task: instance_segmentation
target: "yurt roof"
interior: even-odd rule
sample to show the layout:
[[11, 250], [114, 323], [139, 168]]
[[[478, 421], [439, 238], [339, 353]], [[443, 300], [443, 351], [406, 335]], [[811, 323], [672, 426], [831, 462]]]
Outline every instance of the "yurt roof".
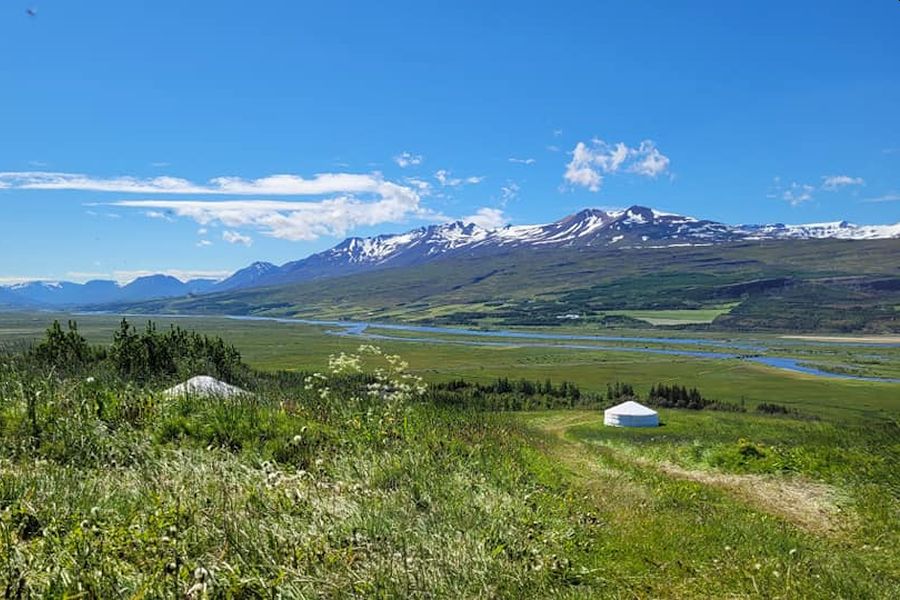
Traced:
[[656, 415], [657, 412], [635, 401], [627, 401], [610, 408], [605, 411], [611, 413], [619, 415], [644, 416]]
[[248, 394], [247, 391], [209, 376], [196, 376], [183, 383], [177, 385], [164, 391], [163, 394], [168, 397], [174, 397], [186, 395], [218, 397], [233, 397]]

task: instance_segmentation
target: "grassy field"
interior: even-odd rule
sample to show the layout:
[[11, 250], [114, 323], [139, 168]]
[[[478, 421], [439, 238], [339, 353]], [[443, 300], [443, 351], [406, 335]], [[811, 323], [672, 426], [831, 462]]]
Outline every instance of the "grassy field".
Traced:
[[728, 313], [740, 303], [730, 303], [722, 306], [698, 309], [670, 310], [632, 310], [604, 311], [602, 315], [622, 316], [646, 322], [652, 325], [674, 325], [697, 324], [710, 324], [718, 317]]
[[[197, 318], [156, 320], [161, 330], [172, 323], [235, 343], [258, 374], [247, 381], [256, 396], [236, 400], [168, 399], [158, 393], [163, 384], [136, 385], [114, 379], [62, 379], [0, 360], [0, 583], [7, 597], [495, 597], [708, 598], [713, 597], [886, 598], [900, 595], [900, 386], [798, 375], [743, 362], [562, 348], [476, 347], [395, 341], [379, 343], [386, 352], [402, 354], [408, 368], [371, 353], [361, 357], [363, 373], [380, 367], [389, 381], [463, 379], [487, 384], [501, 377], [575, 382], [587, 393], [604, 391], [608, 382], [630, 382], [642, 398], [655, 382], [699, 387], [705, 396], [745, 406], [747, 413], [661, 409], [661, 427], [647, 430], [607, 429], [598, 410], [550, 410], [530, 413], [480, 412], [452, 407], [409, 392], [372, 397], [355, 379], [355, 359], [331, 361], [329, 355], [355, 352], [361, 340], [325, 334], [325, 329], [298, 324]], [[0, 314], [0, 344], [14, 351], [41, 337], [52, 314]], [[803, 346], [811, 359], [843, 361], [878, 354], [889, 368], [896, 368], [896, 348]], [[120, 319], [109, 316], [77, 316], [80, 331], [93, 343], [108, 344]], [[753, 413], [754, 405], [771, 401], [800, 412], [779, 417]], [[315, 370], [327, 374], [312, 385], [289, 372]], [[382, 389], [403, 390], [399, 382]]]
[[[520, 348], [512, 340], [508, 346], [485, 348], [439, 344], [379, 341], [379, 345], [391, 352], [401, 354], [409, 361], [411, 370], [431, 381], [442, 381], [458, 377], [485, 382], [506, 376], [538, 380], [571, 381], [588, 390], [603, 391], [608, 383], [616, 381], [629, 382], [643, 394], [655, 383], [675, 383], [701, 389], [706, 396], [750, 406], [763, 402], [777, 402], [814, 414], [826, 414], [852, 419], [895, 418], [900, 412], [900, 385], [838, 380], [792, 373], [744, 361], [707, 360], [687, 357], [608, 351], [576, 351], [548, 348]], [[268, 370], [324, 369], [330, 354], [353, 351], [360, 343], [359, 338], [345, 338], [324, 334], [325, 328], [289, 323], [212, 318], [153, 318], [162, 329], [174, 324], [222, 337], [237, 346], [251, 366]], [[26, 314], [0, 313], [0, 343], [23, 344], [42, 336], [53, 315], [38, 313]], [[83, 316], [77, 316], [80, 331], [93, 343], [108, 342], [120, 319], [112, 316]], [[846, 362], [848, 353], [857, 357], [874, 351], [870, 348], [853, 350], [814, 346], [807, 349], [810, 361]], [[888, 369], [896, 369], [900, 360], [897, 350], [878, 349], [879, 353], [887, 352]]]

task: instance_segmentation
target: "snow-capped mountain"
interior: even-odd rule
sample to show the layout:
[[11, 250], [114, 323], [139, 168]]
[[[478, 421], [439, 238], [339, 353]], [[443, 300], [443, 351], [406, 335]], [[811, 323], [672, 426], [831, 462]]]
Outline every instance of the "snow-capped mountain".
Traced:
[[254, 286], [276, 285], [357, 273], [381, 268], [409, 266], [460, 253], [482, 255], [519, 248], [580, 247], [650, 248], [715, 244], [744, 241], [799, 239], [875, 239], [900, 237], [900, 225], [858, 226], [844, 222], [801, 225], [732, 225], [664, 212], [641, 206], [633, 206], [624, 210], [587, 209], [548, 224], [512, 226], [489, 230], [470, 223], [455, 222], [418, 228], [401, 234], [365, 238], [353, 237], [330, 249], [270, 270], [255, 280]]
[[111, 281], [94, 281], [83, 284], [63, 282], [34, 282], [0, 288], [0, 306], [79, 306], [138, 301], [302, 282], [393, 267], [411, 266], [454, 255], [481, 256], [525, 248], [564, 248], [629, 249], [721, 244], [731, 242], [823, 239], [862, 240], [900, 238], [900, 225], [856, 225], [845, 222], [806, 224], [731, 225], [661, 211], [641, 206], [633, 206], [623, 210], [586, 209], [549, 224], [510, 226], [489, 230], [470, 223], [454, 222], [417, 228], [401, 234], [386, 234], [368, 238], [351, 237], [328, 250], [279, 266], [264, 262], [253, 263], [223, 281], [199, 280], [184, 282], [162, 275], [141, 278], [123, 287]]

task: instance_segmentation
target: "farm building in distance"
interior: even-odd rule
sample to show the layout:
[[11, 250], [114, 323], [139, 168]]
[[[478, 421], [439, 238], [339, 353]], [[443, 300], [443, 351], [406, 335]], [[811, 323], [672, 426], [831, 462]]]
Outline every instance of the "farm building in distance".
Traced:
[[608, 426], [627, 427], [657, 427], [659, 423], [658, 413], [655, 411], [635, 401], [627, 401], [604, 411], [604, 424]]

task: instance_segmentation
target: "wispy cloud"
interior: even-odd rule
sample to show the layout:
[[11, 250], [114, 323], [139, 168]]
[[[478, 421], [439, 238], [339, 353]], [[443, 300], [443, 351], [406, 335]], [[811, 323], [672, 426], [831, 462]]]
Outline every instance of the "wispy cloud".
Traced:
[[226, 242], [232, 244], [240, 244], [248, 247], [252, 245], [252, 238], [235, 231], [225, 230], [222, 235], [222, 239]]
[[501, 209], [484, 207], [477, 210], [476, 213], [462, 218], [463, 223], [473, 223], [486, 229], [496, 229], [506, 224], [507, 220]]
[[[123, 200], [110, 203], [115, 206], [141, 209], [154, 218], [179, 217], [192, 219], [202, 227], [217, 223], [233, 230], [246, 227], [260, 231], [264, 235], [289, 240], [314, 240], [321, 236], [340, 236], [357, 227], [404, 221], [409, 218], [433, 219], [434, 213], [421, 206], [419, 188], [386, 180], [380, 173], [361, 174], [335, 173], [319, 174], [309, 178], [286, 174], [250, 179], [235, 177], [219, 177], [202, 184], [175, 177], [161, 177], [146, 179], [131, 177], [97, 178], [80, 174], [36, 172], [0, 172], [0, 182], [16, 189], [59, 190], [129, 193], [250, 196], [319, 196], [323, 198], [306, 201], [281, 201], [258, 199], [212, 201], [196, 199], [178, 200], [155, 199]], [[464, 182], [473, 183], [477, 178], [468, 178]]]
[[145, 211], [144, 215], [150, 218], [158, 219], [162, 220], [171, 221], [173, 220], [169, 214], [163, 212], [150, 210], [152, 211]]
[[780, 177], [774, 177], [773, 182], [773, 187], [766, 197], [784, 200], [792, 206], [798, 206], [813, 200], [817, 192], [835, 192], [850, 186], [861, 186], [866, 184], [862, 177], [854, 177], [846, 175], [829, 175], [821, 177], [821, 185], [793, 181], [788, 185], [783, 185]]
[[213, 224], [220, 224], [231, 229], [250, 228], [260, 231], [263, 235], [293, 241], [314, 240], [322, 236], [341, 236], [359, 226], [371, 226], [391, 222], [401, 222], [410, 217], [432, 219], [434, 214], [418, 205], [418, 195], [399, 194], [368, 202], [350, 197], [343, 197], [313, 202], [302, 202], [258, 200], [205, 201], [199, 200], [126, 200], [115, 202], [116, 206], [146, 209], [170, 210], [177, 216], [192, 219], [203, 227]]
[[526, 165], [531, 165], [535, 163], [537, 159], [531, 158], [520, 158], [512, 157], [508, 159], [510, 163]]
[[432, 186], [431, 183], [423, 179], [416, 177], [408, 177], [403, 179], [404, 183], [413, 187], [422, 195], [427, 195], [430, 191]]
[[513, 181], [508, 181], [505, 185], [501, 186], [500, 193], [500, 203], [503, 208], [510, 202], [518, 198], [520, 190], [520, 186]]
[[405, 151], [393, 158], [396, 164], [402, 168], [406, 168], [412, 166], [418, 166], [423, 162], [424, 158], [422, 155], [418, 155]]
[[884, 194], [880, 196], [864, 199], [863, 202], [870, 203], [874, 203], [895, 202], [900, 201], [900, 193], [894, 192], [889, 192], [891, 193]]
[[204, 239], [200, 239], [196, 244], [197, 247], [202, 247], [200, 248], [212, 246], [213, 244], [210, 240]]
[[605, 176], [622, 172], [627, 172], [647, 177], [654, 178], [668, 171], [670, 159], [661, 152], [652, 140], [644, 140], [636, 147], [629, 147], [623, 142], [611, 144], [595, 137], [590, 143], [578, 142], [572, 152], [572, 158], [566, 167], [563, 179], [571, 185], [588, 188], [591, 192], [598, 192], [602, 186]]
[[105, 212], [101, 213], [93, 210], [86, 210], [85, 213], [89, 216], [97, 218], [120, 219], [121, 215], [117, 213], [111, 212]]
[[471, 176], [463, 178], [455, 177], [452, 176], [451, 172], [445, 169], [441, 169], [435, 172], [434, 177], [439, 182], [442, 187], [455, 187], [466, 184], [477, 184], [483, 181], [486, 177], [482, 176]]
[[168, 176], [141, 178], [126, 176], [107, 178], [89, 176], [80, 174], [32, 171], [28, 172], [0, 172], [0, 182], [16, 189], [91, 191], [98, 192], [157, 194], [312, 196], [332, 194], [389, 194], [403, 187], [384, 179], [380, 174], [322, 173], [308, 179], [293, 174], [278, 174], [256, 179], [247, 179], [230, 176], [214, 178], [203, 184], [192, 182], [186, 179]]
[[781, 192], [781, 198], [793, 206], [797, 206], [813, 199], [814, 186], [807, 184], [803, 184], [796, 182], [792, 182], [788, 187]]
[[841, 188], [849, 186], [860, 186], [865, 184], [864, 178], [858, 177], [853, 177], [845, 175], [831, 175], [827, 176], [823, 176], [822, 190], [835, 191]]

